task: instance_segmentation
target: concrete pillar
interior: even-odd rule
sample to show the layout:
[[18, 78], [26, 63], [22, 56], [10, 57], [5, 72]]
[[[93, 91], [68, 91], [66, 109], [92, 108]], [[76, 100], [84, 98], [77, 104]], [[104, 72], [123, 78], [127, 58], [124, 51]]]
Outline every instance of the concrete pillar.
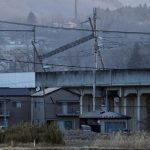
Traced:
[[141, 102], [140, 93], [138, 89], [137, 94], [137, 122], [138, 122], [137, 126], [138, 130], [140, 130], [140, 126], [141, 116], [140, 112], [141, 114]]
[[93, 111], [95, 111], [95, 102], [96, 98], [95, 91], [96, 89], [94, 84], [93, 86]]
[[31, 124], [35, 123], [34, 122], [34, 102], [32, 96], [31, 98]]
[[95, 107], [96, 95], [96, 70], [93, 70], [93, 111], [95, 111]]
[[108, 92], [106, 88], [106, 94], [105, 103], [106, 111], [108, 111]]
[[7, 118], [7, 110], [6, 101], [4, 101], [4, 117], [5, 127], [7, 128], [8, 127]]
[[125, 97], [123, 102], [124, 104], [123, 103], [124, 109], [124, 115], [127, 115], [127, 98]]
[[80, 101], [80, 114], [84, 113], [83, 112], [83, 90], [81, 90]]

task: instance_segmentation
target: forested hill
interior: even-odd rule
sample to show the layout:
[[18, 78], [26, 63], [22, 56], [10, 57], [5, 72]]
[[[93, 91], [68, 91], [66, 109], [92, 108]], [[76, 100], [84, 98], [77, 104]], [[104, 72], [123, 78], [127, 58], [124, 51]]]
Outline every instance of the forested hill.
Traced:
[[108, 30], [108, 29], [117, 30], [133, 31], [137, 30], [138, 31], [150, 31], [150, 27], [149, 29], [150, 23], [150, 6], [149, 8], [146, 4], [144, 5], [140, 5], [137, 7], [125, 7], [119, 8], [115, 10], [103, 9], [99, 9], [98, 13], [98, 17], [100, 20], [99, 26], [100, 28]]
[[[150, 60], [149, 58], [150, 54], [150, 35], [146, 34], [131, 34], [103, 33], [99, 32], [99, 43], [101, 52], [104, 62], [106, 68], [150, 68]], [[146, 5], [140, 5], [134, 8], [130, 7], [124, 7], [113, 10], [98, 8], [98, 28], [108, 30], [131, 31], [150, 32], [150, 8]], [[5, 61], [4, 58], [17, 60], [32, 61], [33, 57], [33, 48], [31, 44], [32, 36], [28, 34], [7, 32], [5, 33], [1, 33], [0, 40], [1, 43], [0, 48], [0, 57], [4, 59], [0, 61], [0, 68], [1, 72], [10, 71], [27, 71], [32, 69], [31, 64], [24, 63], [14, 62]], [[92, 67], [94, 66], [94, 51], [93, 49], [94, 45], [93, 41], [91, 41], [61, 53], [50, 58], [44, 61], [49, 64], [69, 65], [73, 66]], [[50, 29], [52, 30], [44, 29], [40, 29], [40, 31], [37, 30], [37, 40], [42, 39], [39, 44], [38, 49], [41, 53], [45, 53], [46, 51], [50, 51], [63, 45], [67, 43], [82, 37], [90, 33], [75, 31], [58, 30]], [[68, 70], [79, 69], [77, 68], [70, 68], [62, 66], [58, 67], [53, 65], [49, 68], [54, 71], [57, 70]], [[78, 27], [88, 28], [90, 26], [84, 25], [78, 24]], [[34, 19], [38, 21], [38, 17], [34, 13]], [[100, 68], [101, 67], [99, 58], [98, 60]], [[89, 17], [87, 14], [87, 18]]]

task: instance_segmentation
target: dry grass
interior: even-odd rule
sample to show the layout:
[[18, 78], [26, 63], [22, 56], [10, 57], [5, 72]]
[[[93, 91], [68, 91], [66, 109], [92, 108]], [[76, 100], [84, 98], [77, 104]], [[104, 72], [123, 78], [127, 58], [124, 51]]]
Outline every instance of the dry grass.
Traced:
[[150, 134], [146, 132], [139, 132], [131, 135], [127, 135], [119, 133], [112, 135], [110, 135], [102, 136], [96, 139], [93, 145], [93, 146], [109, 148], [125, 148], [129, 149], [127, 148], [134, 149], [150, 149]]
[[[105, 134], [91, 133], [86, 133], [79, 131], [70, 131], [68, 135], [70, 135], [69, 137], [65, 138], [66, 145], [69, 146], [74, 146], [83, 147], [85, 146], [90, 147], [94, 147], [110, 149], [150, 149], [150, 133], [146, 132], [141, 132], [133, 133], [129, 135], [124, 134], [120, 133], [114, 134]], [[71, 134], [70, 132], [71, 132], [73, 133]], [[77, 136], [78, 135], [80, 136]]]
[[[62, 148], [71, 150], [74, 149], [90, 150], [95, 149], [150, 149], [150, 133], [146, 132], [138, 132], [133, 134], [127, 135], [121, 133], [113, 134], [102, 134], [94, 133], [86, 132], [88, 133], [78, 130], [74, 131], [71, 131], [65, 132], [65, 140], [66, 146], [65, 144]], [[44, 149], [44, 147], [47, 147], [48, 149], [55, 148], [59, 145], [49, 145], [45, 143], [44, 145], [39, 143], [37, 143], [35, 148], [39, 147]], [[32, 147], [33, 149], [33, 143], [27, 144], [24, 145], [22, 144], [16, 146], [25, 147]], [[6, 145], [3, 147], [7, 146], [9, 145]]]

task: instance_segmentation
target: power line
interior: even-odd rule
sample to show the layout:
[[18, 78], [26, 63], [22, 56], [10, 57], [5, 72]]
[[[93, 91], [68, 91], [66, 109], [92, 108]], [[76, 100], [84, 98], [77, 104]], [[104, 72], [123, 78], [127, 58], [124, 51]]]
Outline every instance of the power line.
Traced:
[[[134, 68], [136, 67], [132, 68], [131, 67], [129, 68], [117, 68], [119, 67], [115, 68], [110, 67], [112, 68], [106, 67], [105, 68], [105, 69], [98, 67], [99, 68], [91, 67], [85, 67], [79, 66], [69, 65], [55, 64], [47, 63], [43, 63], [43, 65], [48, 66], [48, 65], [52, 67], [54, 66], [57, 67], [62, 67], [73, 68], [88, 69], [103, 70], [150, 70], [150, 68], [146, 67], [148, 68]], [[1, 61], [6, 61], [15, 62], [29, 64], [34, 64], [34, 63], [38, 65], [42, 65], [41, 64], [40, 62], [27, 61], [19, 60], [15, 60], [3, 58], [0, 58]]]
[[0, 32], [35, 32], [32, 30], [19, 30], [11, 29], [13, 30], [9, 29], [3, 29], [5, 30], [0, 30]]
[[[57, 29], [68, 30], [83, 31], [91, 32], [94, 31], [90, 29], [76, 28], [62, 27], [64, 26], [60, 27], [53, 26], [41, 25], [33, 24], [21, 23], [17, 22], [5, 21], [0, 20], [0, 23], [4, 23], [8, 24], [19, 25], [33, 27], [46, 28]], [[109, 33], [113, 33], [128, 34], [139, 34], [150, 35], [150, 32], [143, 32], [129, 31], [124, 31], [106, 30], [99, 29], [95, 30], [98, 32]]]
[[[42, 64], [46, 66], [47, 65], [59, 67], [63, 67], [74, 68], [89, 69], [96, 69], [95, 67], [84, 67], [80, 66], [68, 65], [56, 64], [44, 63]], [[41, 63], [39, 62], [27, 61], [19, 60], [15, 60], [3, 58], [0, 58], [1, 61], [5, 61], [16, 62], [20, 63], [33, 64], [41, 65]], [[98, 69], [102, 69], [103, 68], [98, 68]]]
[[4, 21], [0, 20], [0, 23], [4, 23], [8, 24], [19, 25], [31, 27], [47, 28], [56, 29], [70, 30], [83, 31], [93, 31], [89, 29], [75, 28], [71, 28], [65, 27], [61, 26], [63, 27], [49, 26], [43, 25], [31, 24], [21, 23], [8, 21]]

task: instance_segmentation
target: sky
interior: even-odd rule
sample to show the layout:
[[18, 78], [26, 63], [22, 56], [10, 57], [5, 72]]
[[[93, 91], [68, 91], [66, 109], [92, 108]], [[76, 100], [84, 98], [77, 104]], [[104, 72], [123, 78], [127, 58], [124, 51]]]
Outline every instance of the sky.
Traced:
[[[27, 17], [27, 16], [31, 10], [32, 11], [40, 18], [43, 17], [51, 16], [55, 16], [56, 13], [61, 16], [71, 18], [74, 16], [74, 0], [0, 0], [0, 20], [8, 20], [14, 17]], [[147, 5], [150, 5], [150, 0], [83, 0], [78, 0], [79, 5], [78, 9], [80, 16], [85, 16], [90, 13], [92, 12], [92, 7], [96, 7], [96, 6], [105, 8], [108, 7], [114, 9], [118, 8], [122, 2], [123, 5], [127, 5], [136, 6], [140, 4], [141, 3], [142, 4], [147, 3]], [[118, 5], [117, 5], [117, 1], [118, 1]], [[116, 1], [116, 3], [114, 2], [115, 1]]]
[[142, 4], [147, 3], [145, 4], [150, 5], [150, 0], [120, 0], [120, 2], [121, 2], [125, 5], [129, 5], [136, 6], [140, 4], [141, 3]]

